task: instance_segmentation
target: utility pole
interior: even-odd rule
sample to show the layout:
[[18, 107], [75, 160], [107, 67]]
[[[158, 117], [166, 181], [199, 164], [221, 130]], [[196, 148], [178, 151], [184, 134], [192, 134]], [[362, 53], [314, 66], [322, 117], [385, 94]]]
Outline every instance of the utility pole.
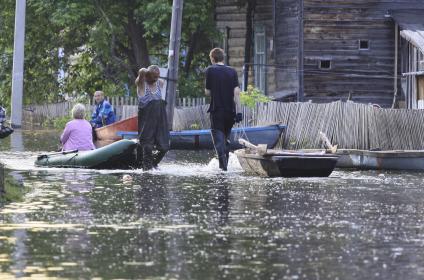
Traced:
[[298, 5], [300, 5], [298, 18], [299, 22], [298, 29], [298, 69], [298, 85], [299, 89], [298, 90], [297, 101], [300, 102], [304, 101], [304, 0], [300, 0]]
[[16, 0], [15, 20], [14, 39], [13, 67], [12, 80], [12, 91], [11, 114], [11, 121], [12, 127], [19, 128], [22, 126], [22, 110], [23, 88], [24, 59], [25, 26], [25, 20], [26, 0]]
[[183, 0], [173, 0], [172, 12], [171, 27], [169, 48], [168, 59], [168, 74], [167, 89], [166, 98], [167, 106], [166, 110], [168, 119], [168, 126], [170, 130], [172, 130], [174, 111], [175, 104], [176, 98], [176, 92], [178, 76], [180, 46], [181, 36], [182, 15], [183, 9]]

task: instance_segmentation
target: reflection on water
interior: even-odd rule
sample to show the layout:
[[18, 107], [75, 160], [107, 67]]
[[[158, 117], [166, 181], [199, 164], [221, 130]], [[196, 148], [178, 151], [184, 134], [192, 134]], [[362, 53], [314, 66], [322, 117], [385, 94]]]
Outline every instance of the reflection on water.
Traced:
[[19, 152], [28, 151], [57, 151], [60, 146], [60, 131], [52, 130], [29, 131], [17, 129], [10, 136], [0, 140], [0, 152], [5, 151], [15, 151]]
[[[18, 153], [4, 147], [0, 160], [22, 178], [22, 184], [29, 189], [22, 201], [5, 204], [0, 209], [0, 278], [21, 277], [93, 278], [148, 279], [424, 279], [424, 234], [423, 221], [424, 207], [423, 176], [417, 172], [408, 174], [355, 171], [335, 171], [330, 178], [287, 179], [277, 178], [270, 179], [244, 175], [235, 158], [231, 158], [229, 173], [219, 172], [216, 161], [210, 161], [212, 153], [196, 152], [174, 152], [169, 154], [160, 169], [151, 172], [133, 171], [97, 171], [70, 169], [36, 169], [32, 164], [37, 146], [28, 149], [24, 141], [25, 153]], [[131, 179], [122, 179], [129, 174]]]

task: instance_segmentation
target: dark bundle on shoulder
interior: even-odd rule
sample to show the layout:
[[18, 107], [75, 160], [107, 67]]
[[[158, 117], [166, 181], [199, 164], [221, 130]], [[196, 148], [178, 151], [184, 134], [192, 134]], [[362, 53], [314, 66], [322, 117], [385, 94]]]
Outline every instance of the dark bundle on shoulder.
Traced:
[[147, 69], [146, 68], [142, 68], [138, 71], [138, 75], [135, 81], [136, 86], [142, 86], [146, 78]]

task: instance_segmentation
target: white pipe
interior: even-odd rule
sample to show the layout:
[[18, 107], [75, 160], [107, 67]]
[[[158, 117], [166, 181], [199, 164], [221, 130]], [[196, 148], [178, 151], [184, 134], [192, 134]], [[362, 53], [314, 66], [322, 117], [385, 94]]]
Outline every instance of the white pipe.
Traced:
[[12, 91], [11, 114], [11, 123], [13, 127], [21, 127], [22, 123], [22, 113], [23, 85], [24, 63], [24, 54], [25, 32], [25, 20], [26, 0], [16, 0], [15, 22], [14, 39], [13, 69], [12, 78]]

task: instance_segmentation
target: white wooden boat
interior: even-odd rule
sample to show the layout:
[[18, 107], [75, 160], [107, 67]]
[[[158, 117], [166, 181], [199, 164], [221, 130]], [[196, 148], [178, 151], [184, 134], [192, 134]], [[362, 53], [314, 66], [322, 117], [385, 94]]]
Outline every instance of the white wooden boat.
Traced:
[[340, 156], [336, 167], [343, 168], [371, 169], [380, 170], [418, 170], [416, 171], [424, 170], [424, 150], [394, 150], [374, 151], [350, 149], [339, 149], [336, 154]]

